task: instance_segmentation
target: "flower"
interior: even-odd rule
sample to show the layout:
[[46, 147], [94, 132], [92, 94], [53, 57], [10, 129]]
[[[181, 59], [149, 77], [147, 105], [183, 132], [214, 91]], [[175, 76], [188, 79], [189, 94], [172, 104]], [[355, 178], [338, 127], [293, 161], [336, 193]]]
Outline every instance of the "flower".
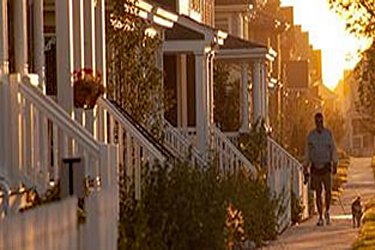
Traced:
[[104, 86], [101, 84], [102, 78], [100, 73], [90, 68], [82, 68], [73, 72], [74, 94], [74, 106], [77, 108], [90, 109], [94, 108], [96, 102], [100, 95], [104, 94]]

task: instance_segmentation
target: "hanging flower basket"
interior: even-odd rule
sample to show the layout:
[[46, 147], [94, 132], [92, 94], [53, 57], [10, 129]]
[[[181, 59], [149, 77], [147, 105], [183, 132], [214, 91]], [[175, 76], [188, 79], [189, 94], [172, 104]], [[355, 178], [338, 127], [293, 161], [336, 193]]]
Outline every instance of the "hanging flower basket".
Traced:
[[77, 70], [73, 72], [74, 94], [74, 107], [76, 108], [89, 109], [93, 109], [96, 104], [97, 100], [104, 92], [104, 87], [101, 83], [102, 79], [100, 73], [96, 72], [89, 68], [82, 68], [84, 69]]

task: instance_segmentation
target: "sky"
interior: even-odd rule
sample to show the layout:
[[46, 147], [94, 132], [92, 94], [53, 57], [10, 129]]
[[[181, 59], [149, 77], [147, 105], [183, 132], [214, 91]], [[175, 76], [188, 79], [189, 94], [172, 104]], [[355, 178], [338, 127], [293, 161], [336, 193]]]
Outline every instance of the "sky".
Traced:
[[303, 31], [308, 31], [310, 43], [314, 49], [322, 49], [322, 65], [323, 83], [332, 90], [343, 76], [344, 69], [352, 69], [358, 60], [358, 49], [364, 49], [367, 43], [364, 39], [360, 40], [352, 35], [345, 31], [345, 21], [342, 19], [328, 7], [327, 0], [281, 0], [282, 6], [294, 6], [294, 24], [300, 24]]

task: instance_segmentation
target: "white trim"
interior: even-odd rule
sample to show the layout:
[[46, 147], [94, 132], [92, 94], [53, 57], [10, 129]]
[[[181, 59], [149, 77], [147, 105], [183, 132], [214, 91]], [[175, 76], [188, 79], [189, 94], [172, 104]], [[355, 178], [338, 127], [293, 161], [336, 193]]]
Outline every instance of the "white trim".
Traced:
[[270, 59], [269, 57], [268, 50], [265, 48], [255, 48], [253, 49], [250, 48], [246, 49], [219, 49], [217, 52], [216, 58], [219, 59], [262, 59], [267, 58], [265, 59]]
[[196, 53], [203, 53], [205, 49], [206, 44], [205, 41], [201, 40], [191, 40], [187, 41], [186, 40], [182, 41], [164, 41], [162, 51], [165, 52], [190, 52], [192, 51]]
[[242, 4], [238, 4], [222, 5], [218, 5], [216, 4], [215, 8], [215, 12], [226, 12], [224, 13], [235, 12], [247, 13], [250, 11], [251, 11], [250, 5]]

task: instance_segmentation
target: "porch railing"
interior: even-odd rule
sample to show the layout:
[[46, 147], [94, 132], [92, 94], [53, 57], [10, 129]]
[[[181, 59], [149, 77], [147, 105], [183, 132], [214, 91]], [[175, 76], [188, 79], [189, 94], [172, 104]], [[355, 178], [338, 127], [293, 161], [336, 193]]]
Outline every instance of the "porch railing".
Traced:
[[[54, 101], [30, 83], [29, 77], [25, 76], [22, 80], [18, 74], [8, 76], [4, 75], [1, 79], [1, 105], [1, 127], [2, 135], [1, 142], [3, 151], [1, 155], [1, 173], [9, 182], [11, 187], [16, 187], [20, 182], [31, 188], [36, 188], [39, 193], [45, 192], [51, 180], [60, 180], [60, 160], [67, 157], [83, 157], [91, 161], [85, 161], [85, 175], [100, 180], [101, 185], [109, 185], [116, 180], [117, 149], [112, 146], [97, 142], [81, 125], [76, 122]], [[77, 147], [83, 149], [78, 156], [73, 153]]]
[[190, 140], [182, 134], [181, 131], [172, 126], [168, 121], [164, 119], [164, 127], [165, 137], [164, 139], [166, 144], [177, 152], [183, 157], [190, 156], [190, 160], [195, 164], [198, 164], [203, 166], [207, 164], [207, 163], [203, 158], [199, 152], [194, 145], [192, 141], [188, 141]]
[[211, 126], [212, 140], [212, 149], [216, 154], [219, 165], [221, 170], [225, 172], [232, 172], [244, 168], [248, 171], [255, 176], [257, 175], [257, 170], [250, 162], [237, 148], [228, 138], [228, 137], [219, 130], [216, 126]]
[[[140, 200], [141, 194], [141, 175], [142, 167], [151, 166], [158, 161], [161, 165], [168, 159], [154, 144], [150, 143], [146, 137], [139, 131], [133, 125], [109, 100], [102, 98], [98, 99], [98, 114], [102, 114], [104, 116], [98, 119], [103, 119], [107, 126], [108, 131], [102, 139], [104, 142], [111, 143], [118, 145], [120, 154], [119, 155], [119, 163], [128, 176], [129, 180], [133, 181], [136, 198]], [[100, 122], [97, 123], [99, 126]]]
[[303, 184], [302, 164], [290, 154], [275, 141], [272, 138], [268, 137], [268, 149], [267, 151], [268, 155], [267, 159], [268, 165], [268, 170], [267, 179], [268, 185], [275, 196], [282, 197], [283, 205], [286, 208], [284, 213], [279, 216], [279, 229], [282, 230], [290, 224], [291, 220], [291, 197], [292, 191], [298, 200], [301, 201], [304, 207], [303, 215], [303, 219], [308, 217], [308, 193], [307, 186]]

